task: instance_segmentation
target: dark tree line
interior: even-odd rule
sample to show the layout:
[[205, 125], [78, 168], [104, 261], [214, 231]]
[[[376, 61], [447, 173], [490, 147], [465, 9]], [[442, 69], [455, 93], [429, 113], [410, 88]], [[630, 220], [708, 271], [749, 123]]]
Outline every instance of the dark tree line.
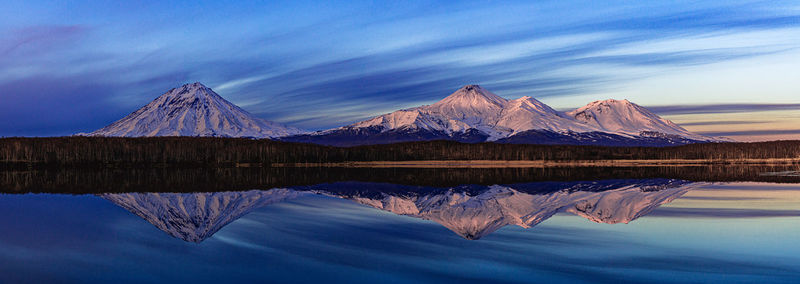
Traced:
[[[800, 177], [767, 175], [762, 173], [797, 170], [797, 166], [756, 166], [704, 165], [688, 167], [559, 167], [537, 168], [327, 168], [153, 168], [127, 169], [91, 169], [69, 168], [0, 171], [0, 193], [69, 193], [73, 194], [127, 192], [202, 192], [233, 191], [287, 187], [291, 188], [341, 182], [365, 182], [381, 184], [384, 189], [393, 187], [391, 185], [445, 188], [466, 185], [518, 184], [536, 182], [557, 182], [638, 179], [677, 179], [691, 181], [747, 181], [800, 183]], [[353, 190], [370, 187], [352, 186]]]
[[782, 141], [747, 143], [709, 143], [667, 147], [619, 147], [478, 143], [472, 144], [447, 141], [432, 141], [349, 147], [339, 147], [249, 139], [181, 137], [129, 138], [93, 137], [58, 137], [54, 138], [0, 138], [0, 164], [4, 167], [29, 167], [33, 165], [105, 167], [148, 167], [156, 165], [185, 166], [233, 166], [244, 163], [249, 164], [270, 165], [276, 163], [323, 163], [353, 161], [461, 160], [540, 160], [561, 161], [639, 159], [706, 159], [710, 160], [739, 159], [800, 158], [800, 141]]

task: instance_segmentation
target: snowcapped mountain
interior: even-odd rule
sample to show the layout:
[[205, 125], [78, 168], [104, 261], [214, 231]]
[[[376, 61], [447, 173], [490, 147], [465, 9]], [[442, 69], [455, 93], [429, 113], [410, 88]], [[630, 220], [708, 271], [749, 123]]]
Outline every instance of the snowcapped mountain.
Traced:
[[201, 242], [232, 222], [258, 208], [298, 197], [305, 193], [285, 189], [274, 189], [266, 191], [255, 190], [240, 192], [192, 193], [143, 193], [103, 194], [99, 196], [104, 198], [142, 218], [156, 227], [174, 237], [189, 242]]
[[569, 116], [588, 125], [610, 133], [617, 133], [626, 134], [634, 136], [650, 133], [658, 133], [670, 135], [676, 135], [691, 139], [702, 140], [710, 138], [692, 133], [670, 121], [662, 118], [643, 107], [626, 100], [619, 100], [610, 99], [592, 102], [583, 107], [577, 109], [566, 113]]
[[464, 142], [496, 141], [502, 143], [561, 144], [585, 144], [619, 146], [661, 146], [713, 141], [718, 141], [713, 138], [691, 133], [669, 121], [661, 118], [644, 108], [627, 101], [608, 100], [593, 103], [574, 111], [562, 113], [531, 97], [523, 97], [512, 100], [505, 99], [477, 85], [467, 85], [434, 104], [396, 111], [346, 126], [310, 134], [285, 137], [284, 141], [307, 142], [343, 146], [429, 140], [452, 140]]
[[664, 146], [703, 142], [729, 141], [692, 133], [638, 105], [625, 100], [608, 100], [594, 102], [571, 112], [560, 112], [533, 98], [527, 96], [512, 100], [505, 99], [477, 85], [467, 85], [434, 104], [396, 111], [343, 127], [311, 133], [258, 118], [222, 98], [212, 90], [199, 83], [192, 83], [169, 91], [145, 106], [118, 121], [86, 135], [135, 137], [148, 136], [197, 136], [270, 138], [293, 142], [302, 142], [344, 146], [432, 140], [451, 140], [470, 143], [493, 141], [500, 143], [596, 145], [615, 146]]
[[303, 134], [301, 130], [258, 118], [224, 99], [212, 90], [198, 82], [184, 85], [179, 88], [175, 88], [165, 93], [146, 105], [120, 120], [87, 135], [94, 136], [116, 136], [131, 137], [154, 136], [196, 136], [272, 138], [290, 135]]
[[546, 105], [530, 97], [524, 97], [514, 100], [507, 100], [477, 85], [467, 85], [458, 90], [440, 101], [430, 105], [399, 111], [379, 116], [375, 118], [338, 129], [377, 127], [383, 131], [395, 129], [422, 129], [432, 131], [437, 131], [450, 135], [472, 129], [477, 130], [488, 136], [489, 142], [520, 132], [533, 129], [541, 129], [553, 131], [567, 131], [586, 132], [596, 130], [591, 127], [570, 119], [562, 117], [560, 113]]
[[397, 130], [412, 132], [430, 132], [451, 136], [455, 133], [463, 133], [470, 129], [474, 129], [492, 137], [504, 135], [505, 129], [497, 129], [492, 126], [497, 123], [506, 104], [507, 100], [492, 93], [478, 86], [468, 85], [440, 101], [432, 105], [397, 111], [347, 126], [329, 131], [327, 133], [333, 133], [344, 130], [370, 128], [376, 129], [382, 132]]
[[544, 130], [556, 132], [589, 132], [596, 131], [595, 128], [577, 123], [573, 120], [563, 117], [562, 113], [556, 111], [547, 105], [531, 97], [525, 96], [514, 100], [510, 100], [503, 111], [502, 115], [496, 126], [505, 128], [510, 130], [510, 136], [523, 132], [531, 130]]

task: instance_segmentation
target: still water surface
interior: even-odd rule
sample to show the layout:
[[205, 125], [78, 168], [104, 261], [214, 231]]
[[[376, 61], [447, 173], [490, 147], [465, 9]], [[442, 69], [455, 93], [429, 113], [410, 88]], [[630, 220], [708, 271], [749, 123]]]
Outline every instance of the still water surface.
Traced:
[[194, 193], [172, 193], [158, 192], [79, 194], [36, 193], [0, 195], [0, 283], [153, 283], [157, 282], [200, 283], [260, 282], [295, 283], [592, 283], [651, 282], [664, 283], [707, 282], [796, 283], [800, 276], [800, 184], [752, 182], [700, 182], [663, 178], [642, 179], [614, 179], [433, 187], [374, 182], [337, 182], [267, 189]]

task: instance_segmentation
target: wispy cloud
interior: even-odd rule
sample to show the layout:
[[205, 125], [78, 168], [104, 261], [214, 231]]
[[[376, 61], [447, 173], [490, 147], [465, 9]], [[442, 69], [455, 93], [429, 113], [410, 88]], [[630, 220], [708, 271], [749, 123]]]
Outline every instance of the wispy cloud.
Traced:
[[752, 130], [730, 131], [723, 131], [715, 132], [711, 131], [707, 132], [699, 132], [700, 134], [712, 136], [754, 136], [777, 135], [789, 135], [800, 134], [800, 129], [781, 129], [779, 130]]
[[726, 113], [751, 112], [773, 111], [788, 110], [800, 110], [800, 104], [716, 104], [712, 105], [682, 105], [652, 106], [647, 108], [661, 115], [690, 114]]
[[666, 217], [691, 218], [756, 218], [779, 217], [796, 217], [800, 216], [800, 210], [773, 210], [751, 209], [717, 208], [688, 208], [664, 207], [654, 211], [647, 215], [651, 217], [655, 216]]
[[29, 26], [24, 28], [16, 29], [7, 32], [4, 39], [0, 40], [0, 63], [4, 58], [9, 60], [11, 56], [31, 56], [41, 52], [45, 52], [60, 47], [66, 40], [73, 40], [86, 32], [87, 28], [83, 26], [75, 25], [68, 25], [64, 26], [56, 25], [45, 25], [41, 26]]
[[681, 123], [680, 126], [704, 126], [727, 125], [739, 125], [754, 124], [769, 123], [773, 121], [765, 120], [757, 120], [749, 121], [741, 120], [743, 121], [731, 120], [721, 120], [717, 121], [701, 121]]

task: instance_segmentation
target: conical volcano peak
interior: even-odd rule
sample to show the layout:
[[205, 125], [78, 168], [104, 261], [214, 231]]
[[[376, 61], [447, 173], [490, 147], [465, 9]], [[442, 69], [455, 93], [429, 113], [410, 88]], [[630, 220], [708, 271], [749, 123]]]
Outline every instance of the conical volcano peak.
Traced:
[[195, 82], [171, 89], [143, 107], [122, 119], [110, 125], [89, 134], [95, 136], [119, 136], [130, 137], [153, 136], [194, 136], [271, 138], [302, 133], [303, 131], [258, 118], [228, 101], [200, 82]]
[[467, 91], [471, 91], [475, 90], [476, 91], [480, 90], [484, 90], [480, 85], [474, 84], [470, 84], [462, 87], [461, 90]]
[[440, 101], [426, 108], [430, 112], [442, 114], [450, 117], [466, 119], [472, 122], [476, 122], [493, 123], [508, 102], [507, 100], [477, 85], [466, 85]]
[[485, 89], [478, 85], [472, 84], [464, 86], [441, 101], [436, 104], [445, 103], [457, 103], [462, 104], [466, 103], [473, 104], [489, 103], [498, 105], [499, 106], [503, 106], [507, 101], [507, 100]]
[[168, 91], [167, 94], [175, 92], [175, 91], [179, 92], [192, 91], [190, 90], [210, 89], [203, 84], [199, 82], [196, 82], [192, 83], [188, 83], [176, 88], [173, 88]]
[[180, 87], [171, 89], [160, 97], [206, 97], [210, 96], [215, 97], [220, 97], [214, 91], [199, 82], [185, 84]]
[[185, 84], [180, 87], [174, 88], [171, 90], [187, 90], [194, 89], [207, 88], [205, 85], [198, 81], [199, 82], [187, 83]]

